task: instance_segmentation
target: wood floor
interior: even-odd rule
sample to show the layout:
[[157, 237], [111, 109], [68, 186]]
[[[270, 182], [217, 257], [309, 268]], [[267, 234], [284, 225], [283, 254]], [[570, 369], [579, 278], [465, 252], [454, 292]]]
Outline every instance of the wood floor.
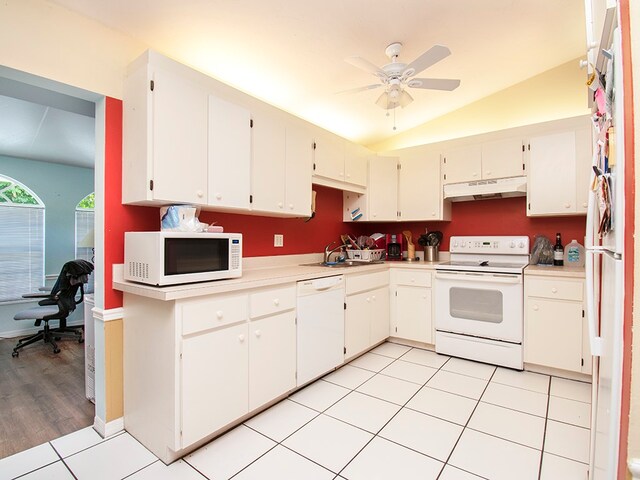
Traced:
[[12, 358], [11, 353], [18, 339], [0, 339], [0, 458], [28, 449], [93, 424], [94, 406], [85, 396], [84, 373], [84, 345], [72, 339], [64, 339], [57, 342], [61, 352], [54, 355], [51, 346], [38, 343], [25, 347], [17, 358]]

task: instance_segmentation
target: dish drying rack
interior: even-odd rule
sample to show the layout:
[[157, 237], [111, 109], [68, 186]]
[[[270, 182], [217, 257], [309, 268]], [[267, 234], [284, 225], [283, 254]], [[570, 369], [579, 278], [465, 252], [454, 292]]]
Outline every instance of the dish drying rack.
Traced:
[[363, 250], [353, 249], [347, 249], [346, 252], [349, 260], [365, 262], [371, 262], [378, 261], [382, 259], [384, 253], [384, 249], [367, 249]]

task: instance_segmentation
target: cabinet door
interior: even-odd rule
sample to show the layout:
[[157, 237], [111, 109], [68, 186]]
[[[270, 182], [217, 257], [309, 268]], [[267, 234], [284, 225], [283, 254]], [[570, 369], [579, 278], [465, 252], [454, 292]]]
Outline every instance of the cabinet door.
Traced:
[[390, 311], [389, 306], [389, 291], [388, 287], [384, 287], [371, 291], [369, 297], [371, 299], [370, 304], [371, 313], [370, 322], [370, 345], [373, 345], [382, 341], [389, 337], [389, 315]]
[[483, 143], [481, 147], [482, 149], [482, 179], [490, 179], [520, 176], [524, 175], [523, 164], [523, 141], [519, 138], [512, 138], [496, 141]]
[[365, 147], [349, 142], [345, 142], [345, 172], [344, 181], [353, 184], [364, 187], [367, 185], [367, 160], [371, 153]]
[[[153, 181], [153, 199], [172, 203], [177, 202], [200, 204], [207, 204], [207, 100], [208, 94], [203, 88], [176, 74], [156, 67], [153, 72], [154, 88], [151, 96], [153, 117], [150, 138], [152, 142], [153, 173], [151, 177]], [[135, 159], [144, 163], [144, 158]], [[144, 131], [137, 134], [144, 135]]]
[[433, 343], [432, 339], [431, 316], [431, 288], [404, 286], [396, 286], [396, 293], [394, 299], [394, 321], [395, 325], [391, 335], [401, 338], [427, 343]]
[[403, 153], [400, 158], [398, 197], [398, 209], [400, 213], [399, 219], [403, 221], [436, 220], [442, 220], [442, 190], [440, 182], [440, 155], [436, 152], [412, 149], [412, 152]]
[[312, 140], [310, 134], [303, 128], [291, 125], [288, 125], [286, 129], [285, 182], [285, 209], [286, 213], [304, 216], [311, 216], [312, 167], [313, 157]]
[[255, 112], [253, 116], [252, 139], [252, 154], [251, 175], [252, 209], [267, 212], [283, 213], [285, 208], [285, 125], [276, 118]]
[[314, 175], [325, 177], [335, 180], [344, 181], [344, 168], [345, 146], [345, 141], [338, 137], [327, 134], [325, 135], [316, 137], [314, 141], [315, 145], [314, 154]]
[[466, 182], [481, 179], [481, 160], [482, 156], [480, 144], [457, 148], [444, 153], [442, 162], [443, 168], [443, 184]]
[[528, 215], [539, 215], [570, 214], [576, 212], [576, 144], [576, 132], [570, 131], [530, 138], [528, 185], [527, 189]]
[[526, 302], [525, 332], [524, 343], [524, 362], [578, 372], [582, 369], [582, 304], [578, 302], [558, 301], [535, 297], [527, 297]]
[[294, 388], [296, 384], [295, 374], [296, 370], [296, 338], [295, 311], [289, 311], [249, 323], [249, 411], [253, 410], [263, 405]]
[[370, 329], [371, 297], [369, 292], [359, 293], [360, 294], [351, 295], [346, 298], [347, 308], [345, 314], [345, 359], [350, 358], [366, 350], [370, 347]]
[[247, 323], [182, 339], [181, 387], [182, 447], [184, 448], [225, 426], [248, 412], [248, 352]]
[[588, 197], [590, 189], [590, 178], [592, 170], [592, 128], [589, 121], [586, 121], [585, 127], [576, 130], [576, 212], [586, 214], [588, 203]]
[[251, 143], [250, 112], [246, 109], [210, 95], [209, 100], [209, 169], [208, 174], [209, 197], [208, 205], [234, 209], [249, 209], [250, 181]]
[[397, 197], [398, 193], [397, 174], [397, 158], [385, 157], [371, 157], [369, 160], [369, 179], [367, 195], [369, 199], [369, 221], [397, 221]]

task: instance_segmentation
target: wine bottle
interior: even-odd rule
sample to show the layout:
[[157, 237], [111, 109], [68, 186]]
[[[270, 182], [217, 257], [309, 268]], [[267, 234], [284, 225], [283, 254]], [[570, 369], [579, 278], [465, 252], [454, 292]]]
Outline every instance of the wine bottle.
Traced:
[[553, 266], [563, 266], [564, 253], [564, 249], [561, 240], [561, 234], [557, 232], [556, 237], [556, 242], [553, 249]]

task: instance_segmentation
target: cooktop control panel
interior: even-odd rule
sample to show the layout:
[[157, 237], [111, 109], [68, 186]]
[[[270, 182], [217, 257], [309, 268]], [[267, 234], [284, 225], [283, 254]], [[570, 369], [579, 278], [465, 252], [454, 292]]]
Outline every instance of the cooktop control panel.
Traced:
[[529, 253], [529, 238], [526, 236], [452, 236], [450, 239], [450, 247], [449, 249], [451, 253], [500, 254], [525, 255]]

